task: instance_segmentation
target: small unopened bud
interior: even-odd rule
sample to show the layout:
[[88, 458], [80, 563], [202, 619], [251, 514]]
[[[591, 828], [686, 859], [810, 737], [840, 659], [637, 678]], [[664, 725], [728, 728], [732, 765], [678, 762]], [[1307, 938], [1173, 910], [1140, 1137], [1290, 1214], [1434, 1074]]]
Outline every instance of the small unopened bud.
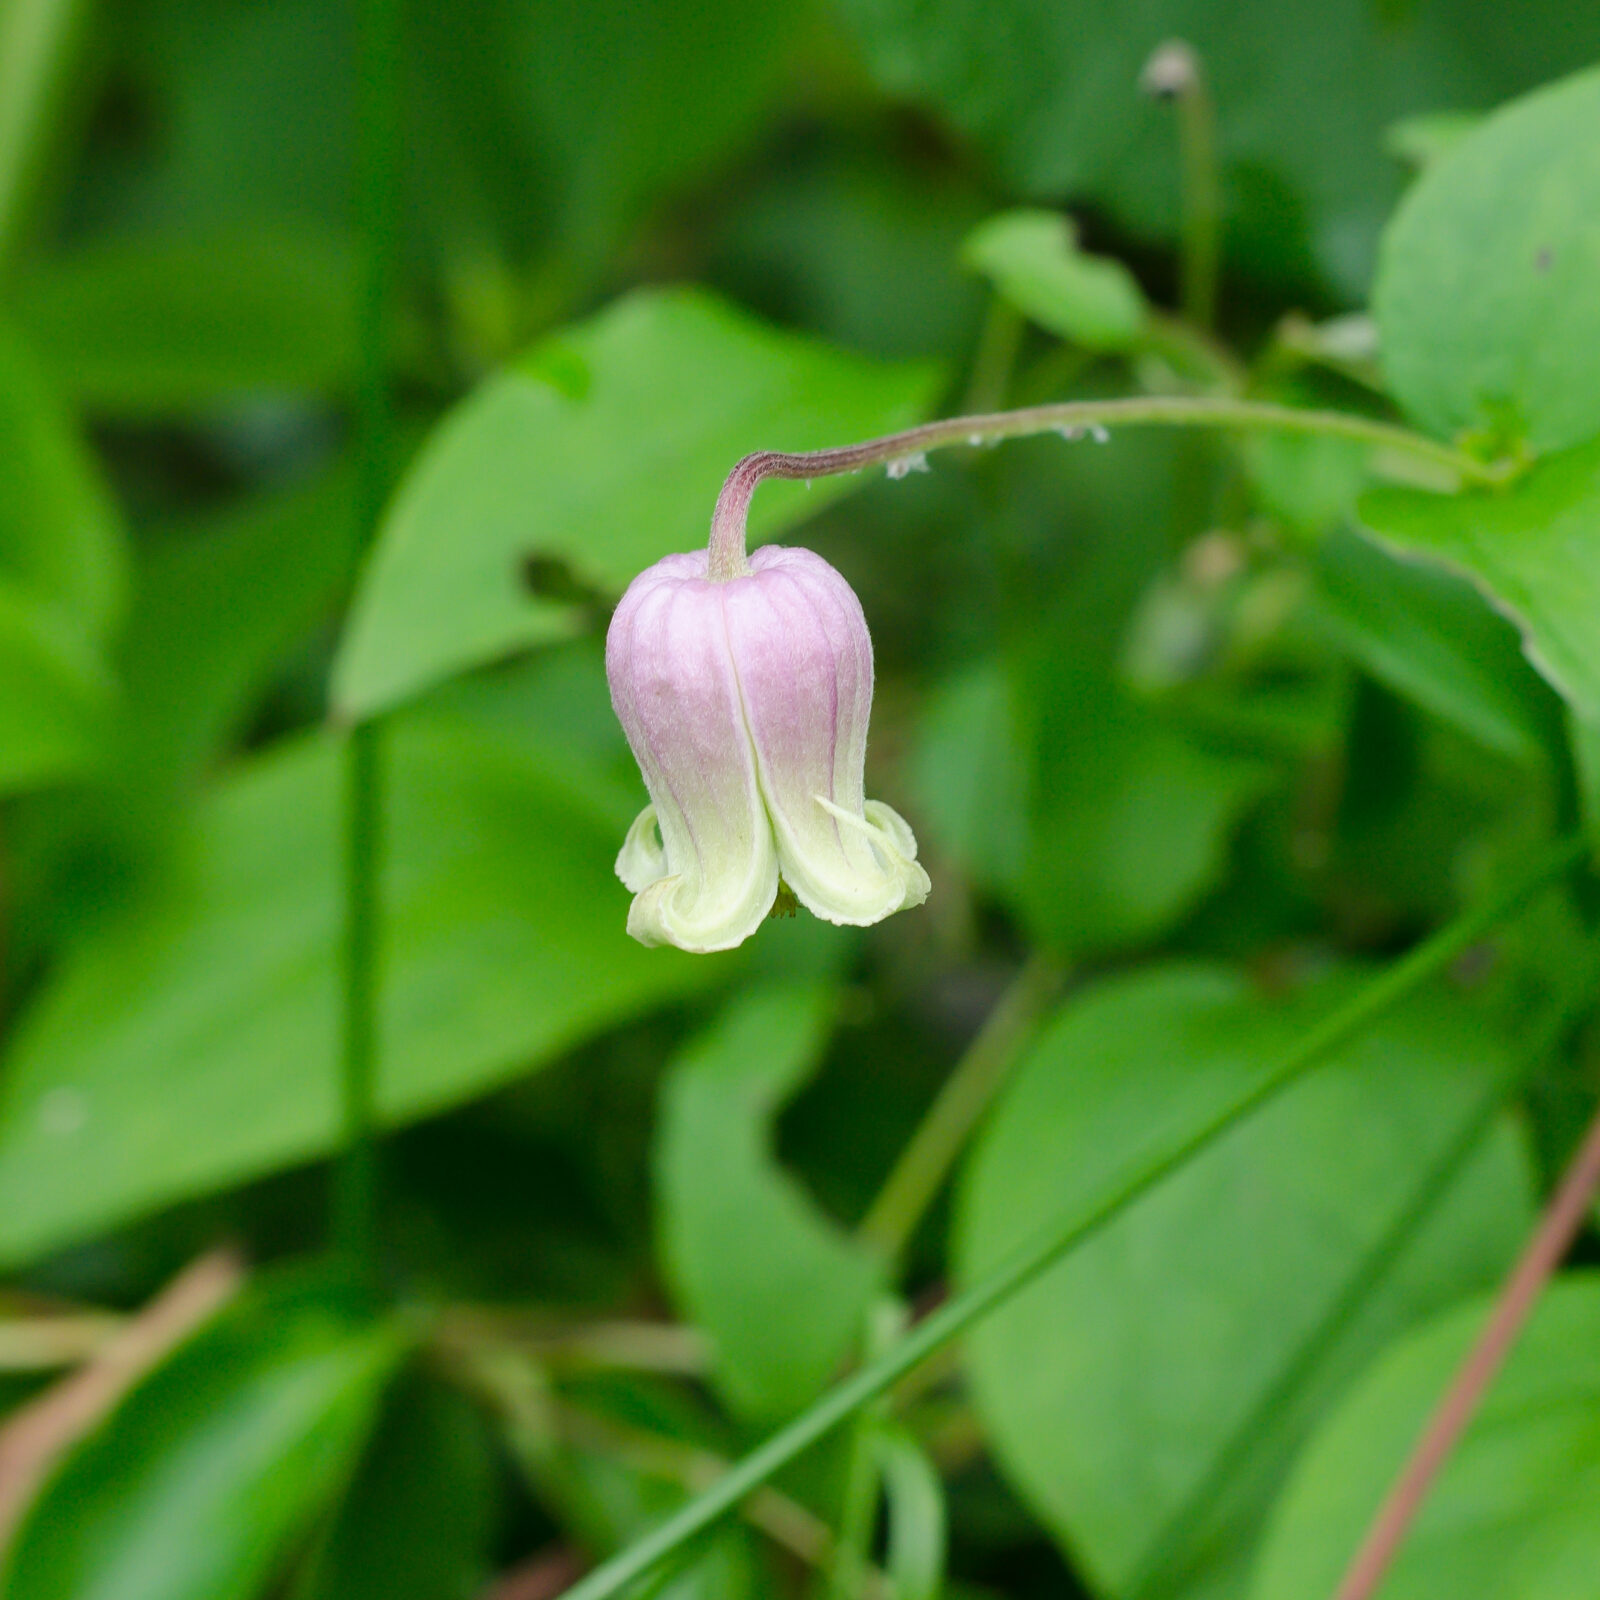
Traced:
[[1192, 47], [1183, 41], [1174, 39], [1161, 43], [1148, 59], [1141, 73], [1140, 86], [1143, 92], [1157, 99], [1176, 99], [1191, 92], [1198, 86], [1200, 71], [1198, 59]]

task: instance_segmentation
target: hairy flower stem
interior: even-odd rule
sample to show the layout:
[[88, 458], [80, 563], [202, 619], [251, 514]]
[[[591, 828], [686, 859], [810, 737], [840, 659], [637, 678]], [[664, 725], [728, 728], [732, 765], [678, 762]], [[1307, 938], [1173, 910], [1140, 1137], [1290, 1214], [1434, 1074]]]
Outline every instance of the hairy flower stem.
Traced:
[[1501, 892], [1438, 931], [1311, 1030], [1258, 1083], [1172, 1147], [1155, 1152], [1096, 1204], [1059, 1223], [1053, 1230], [1013, 1254], [985, 1278], [923, 1319], [886, 1353], [861, 1368], [735, 1465], [724, 1477], [569, 1590], [565, 1600], [608, 1600], [696, 1537], [830, 1432], [896, 1385], [898, 1381], [1036, 1279], [1078, 1245], [1095, 1236], [1143, 1196], [1358, 1035], [1376, 1019], [1440, 973], [1524, 903], [1571, 872], [1587, 855], [1587, 841], [1572, 837], [1553, 846]]
[[1438, 1405], [1378, 1513], [1337, 1590], [1334, 1600], [1371, 1600], [1398, 1553], [1435, 1480], [1503, 1364], [1548, 1281], [1575, 1238], [1600, 1187], [1600, 1112], [1598, 1108], [1577, 1152], [1501, 1292], [1491, 1318]]
[[1056, 431], [1075, 438], [1098, 429], [1138, 425], [1214, 428], [1237, 431], [1278, 431], [1352, 439], [1443, 470], [1459, 481], [1487, 487], [1502, 485], [1509, 476], [1504, 465], [1486, 463], [1401, 427], [1351, 413], [1308, 409], [1224, 397], [1152, 396], [1104, 401], [1070, 401], [937, 421], [851, 446], [803, 453], [756, 452], [737, 463], [724, 483], [713, 513], [709, 546], [709, 577], [720, 582], [747, 575], [746, 526], [750, 502], [757, 485], [769, 478], [804, 480], [855, 472], [876, 464], [911, 466], [930, 451], [954, 445], [981, 445]]

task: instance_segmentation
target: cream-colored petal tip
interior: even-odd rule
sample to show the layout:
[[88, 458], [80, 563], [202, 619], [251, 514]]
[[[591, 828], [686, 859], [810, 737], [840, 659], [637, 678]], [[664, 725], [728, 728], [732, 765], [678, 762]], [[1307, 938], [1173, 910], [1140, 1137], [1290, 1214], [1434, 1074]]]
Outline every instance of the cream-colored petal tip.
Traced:
[[838, 820], [867, 838], [882, 874], [880, 890], [869, 910], [858, 904], [818, 903], [816, 896], [799, 895], [815, 915], [839, 924], [870, 925], [900, 910], [916, 907], [925, 901], [932, 887], [926, 872], [916, 860], [916, 840], [908, 824], [894, 810], [882, 802], [866, 801], [859, 817], [822, 796], [815, 796], [817, 804]]
[[667, 873], [665, 853], [658, 836], [655, 807], [647, 804], [629, 829], [615, 864], [616, 874], [630, 892], [637, 894]]
[[899, 909], [911, 909], [924, 903], [931, 891], [931, 881], [926, 871], [916, 859], [917, 847], [913, 832], [901, 816], [885, 803], [870, 800], [864, 803], [864, 812], [868, 821], [877, 824], [881, 831], [876, 846], [883, 855], [893, 855], [892, 865], [901, 878], [904, 894]]
[[680, 874], [657, 879], [636, 895], [630, 907], [627, 922], [627, 933], [646, 947], [669, 945], [691, 953], [704, 954], [735, 948], [757, 930], [767, 914], [765, 906], [752, 916], [745, 912], [734, 919], [728, 915], [696, 921], [692, 916], [684, 916], [680, 903], [686, 880]]

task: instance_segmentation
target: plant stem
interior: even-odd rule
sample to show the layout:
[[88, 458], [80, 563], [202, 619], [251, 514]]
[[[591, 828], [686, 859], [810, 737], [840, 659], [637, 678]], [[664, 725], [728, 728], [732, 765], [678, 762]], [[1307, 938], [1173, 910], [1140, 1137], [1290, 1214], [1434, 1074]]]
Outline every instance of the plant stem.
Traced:
[[1182, 260], [1181, 301], [1186, 320], [1208, 332], [1215, 325], [1221, 229], [1221, 205], [1215, 131], [1215, 109], [1204, 73], [1196, 57], [1190, 85], [1177, 99], [1179, 148], [1182, 186]]
[[1050, 957], [1034, 954], [1004, 994], [952, 1072], [897, 1161], [859, 1228], [860, 1237], [892, 1260], [900, 1255], [944, 1182], [966, 1142], [1025, 1047], [1031, 1043], [1043, 1015], [1060, 990], [1064, 974]]
[[1388, 1571], [1435, 1480], [1503, 1364], [1548, 1281], [1579, 1231], [1600, 1183], [1600, 1112], [1598, 1108], [1581, 1144], [1501, 1292], [1491, 1318], [1438, 1405], [1378, 1513], [1337, 1590], [1335, 1600], [1371, 1600]]
[[[377, 1193], [376, 1104], [379, 894], [382, 861], [383, 775], [380, 725], [368, 721], [348, 734], [345, 794], [345, 909], [341, 1081], [342, 1149], [335, 1182], [334, 1231], [337, 1246], [369, 1279], [376, 1276]], [[358, 550], [364, 551], [373, 536], [389, 487], [393, 430], [389, 384], [389, 342], [394, 295], [399, 196], [400, 0], [363, 0], [360, 14], [358, 200], [364, 263], [360, 313], [361, 384], [358, 400]]]
[[[849, 1600], [860, 1593], [870, 1565], [871, 1545], [882, 1486], [880, 1432], [883, 1420], [883, 1399], [862, 1408], [855, 1422], [849, 1452], [837, 1537], [828, 1573], [827, 1593], [831, 1600]], [[867, 1320], [865, 1353], [869, 1361], [885, 1353], [904, 1332], [905, 1310], [899, 1303], [887, 1299], [873, 1306]]]
[[1351, 413], [1308, 409], [1228, 397], [1150, 396], [1101, 401], [1071, 401], [936, 421], [851, 446], [803, 453], [756, 452], [737, 463], [726, 479], [714, 509], [711, 528], [709, 575], [721, 581], [747, 573], [745, 534], [749, 504], [756, 487], [767, 478], [803, 480], [855, 472], [875, 464], [912, 465], [929, 451], [953, 445], [988, 444], [1055, 431], [1076, 438], [1100, 428], [1146, 425], [1303, 433], [1357, 440], [1445, 470], [1463, 482], [1492, 487], [1506, 482], [1507, 468], [1483, 462], [1399, 426]]
[[965, 409], [976, 412], [989, 411], [1004, 405], [1024, 330], [1023, 318], [1002, 296], [995, 294], [990, 297], [972, 360], [971, 371], [965, 395]]
[[909, 1372], [1037, 1278], [1079, 1244], [1092, 1237], [1145, 1194], [1357, 1035], [1372, 1021], [1444, 969], [1527, 900], [1572, 871], [1587, 853], [1586, 841], [1572, 837], [1550, 848], [1508, 887], [1438, 931], [1311, 1030], [1264, 1078], [1175, 1146], [1154, 1154], [1098, 1202], [1006, 1260], [983, 1280], [930, 1314], [884, 1355], [860, 1369], [738, 1463], [725, 1476], [658, 1527], [572, 1587], [565, 1600], [606, 1600], [694, 1538], [828, 1433], [891, 1388]]

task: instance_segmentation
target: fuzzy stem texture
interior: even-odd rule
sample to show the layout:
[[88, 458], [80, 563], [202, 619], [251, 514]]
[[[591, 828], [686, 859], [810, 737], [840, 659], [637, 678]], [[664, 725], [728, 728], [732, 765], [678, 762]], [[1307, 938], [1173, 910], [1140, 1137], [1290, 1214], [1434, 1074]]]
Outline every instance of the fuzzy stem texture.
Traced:
[[1207, 427], [1238, 431], [1275, 431], [1347, 438], [1389, 451], [1449, 474], [1456, 481], [1492, 488], [1506, 482], [1505, 466], [1485, 463], [1402, 427], [1350, 413], [1302, 408], [1223, 397], [1152, 396], [1105, 401], [1071, 401], [936, 421], [851, 446], [803, 453], [757, 452], [738, 461], [723, 485], [712, 516], [708, 576], [719, 582], [749, 575], [745, 528], [755, 487], [768, 478], [803, 480], [855, 472], [884, 463], [894, 476], [922, 466], [927, 452], [953, 445], [983, 445], [1056, 431], [1069, 438], [1100, 437], [1101, 430], [1132, 425]]

